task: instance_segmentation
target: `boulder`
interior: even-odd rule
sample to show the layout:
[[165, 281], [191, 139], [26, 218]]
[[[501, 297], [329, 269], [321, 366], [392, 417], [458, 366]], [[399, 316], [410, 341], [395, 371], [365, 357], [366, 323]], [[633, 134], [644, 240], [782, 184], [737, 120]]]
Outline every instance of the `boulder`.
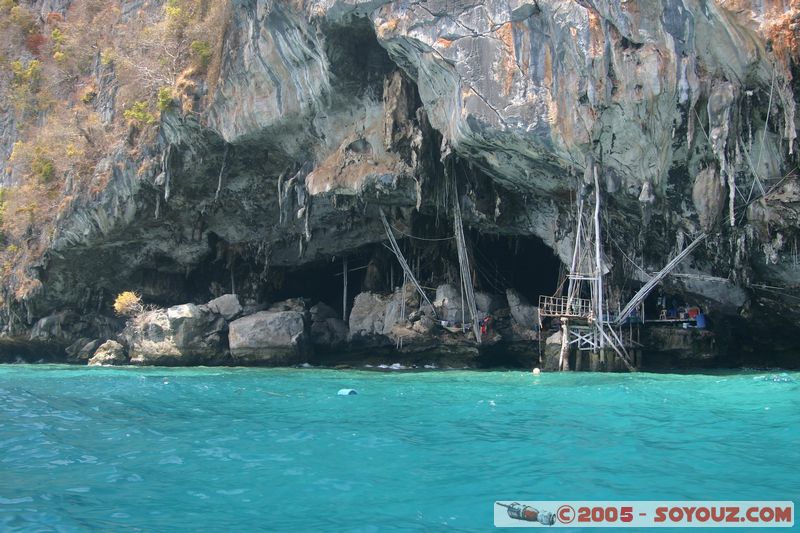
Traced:
[[310, 330], [311, 341], [314, 346], [322, 348], [331, 349], [340, 347], [347, 341], [348, 333], [348, 327], [346, 323], [338, 317], [337, 311], [321, 301], [310, 308], [309, 312], [311, 325]]
[[294, 312], [304, 313], [307, 308], [306, 300], [302, 298], [292, 298], [280, 302], [276, 302], [269, 306], [267, 310], [271, 312], [293, 311]]
[[436, 294], [436, 298], [433, 304], [438, 310], [440, 319], [455, 322], [461, 322], [462, 318], [462, 309], [464, 305], [461, 298], [461, 293], [459, 289], [449, 284], [445, 284], [437, 287]]
[[349, 318], [349, 322], [350, 338], [359, 337], [366, 337], [383, 334], [384, 326], [384, 318], [387, 305], [391, 298], [371, 292], [362, 292], [356, 296]]
[[81, 338], [66, 349], [67, 355], [67, 361], [73, 363], [86, 363], [93, 355], [102, 342], [100, 339], [93, 340], [86, 338]]
[[299, 362], [301, 357], [307, 353], [307, 343], [305, 314], [297, 311], [263, 311], [235, 320], [229, 324], [229, 339], [231, 355], [237, 361], [246, 363], [283, 364]]
[[29, 339], [34, 342], [59, 346], [66, 349], [68, 347], [72, 348], [83, 339], [109, 338], [116, 334], [122, 324], [120, 320], [93, 313], [79, 314], [71, 310], [64, 310], [40, 319], [31, 329]]
[[66, 345], [72, 344], [74, 341], [70, 336], [70, 326], [78, 320], [78, 315], [71, 311], [63, 311], [47, 316], [37, 321], [31, 330], [30, 336], [30, 340], [45, 343], [50, 343]]
[[112, 340], [108, 340], [97, 348], [94, 354], [88, 362], [88, 366], [104, 366], [123, 365], [128, 362], [124, 348], [119, 342]]
[[130, 321], [123, 332], [123, 337], [128, 344], [131, 364], [178, 366], [210, 363], [220, 359], [224, 354], [224, 335], [226, 327], [226, 320], [212, 312], [205, 306], [197, 306], [192, 303], [146, 312]]
[[434, 329], [437, 324], [433, 319], [427, 316], [423, 315], [420, 319], [413, 324], [412, 329], [416, 332], [420, 334], [425, 335], [430, 334]]
[[483, 292], [475, 292], [475, 298], [476, 306], [479, 312], [483, 314], [492, 314], [499, 310], [499, 309], [507, 307], [506, 299], [501, 295], [494, 294]]
[[324, 318], [326, 319], [312, 321], [310, 330], [312, 343], [317, 346], [331, 349], [341, 347], [346, 343], [348, 336], [348, 328], [346, 323], [342, 320], [338, 318]]
[[243, 309], [236, 295], [232, 294], [225, 294], [208, 302], [207, 305], [208, 309], [212, 312], [222, 316], [225, 320], [230, 321], [236, 318], [242, 313]]
[[559, 371], [559, 365], [562, 340], [562, 332], [559, 330], [546, 338], [542, 364], [542, 369], [545, 371]]
[[[397, 324], [405, 324], [410, 314], [419, 307], [419, 296], [413, 284], [407, 283], [405, 289], [405, 294], [401, 288], [396, 290], [387, 304], [384, 313], [384, 323], [382, 333], [384, 335], [391, 335], [393, 327]], [[403, 301], [405, 296], [405, 304]]]
[[531, 329], [540, 329], [540, 320], [538, 307], [531, 305], [524, 296], [514, 289], [507, 289], [506, 295], [512, 317], [517, 324], [524, 328]]
[[338, 313], [331, 307], [323, 302], [319, 302], [310, 308], [309, 312], [310, 312], [312, 322], [313, 321], [321, 321], [326, 319], [335, 318], [339, 317]]

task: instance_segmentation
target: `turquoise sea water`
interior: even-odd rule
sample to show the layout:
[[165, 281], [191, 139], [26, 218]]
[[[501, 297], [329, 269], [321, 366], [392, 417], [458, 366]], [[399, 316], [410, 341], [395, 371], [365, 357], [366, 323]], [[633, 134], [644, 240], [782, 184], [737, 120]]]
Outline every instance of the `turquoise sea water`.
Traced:
[[[1, 366], [0, 371], [0, 531], [339, 531], [438, 530], [485, 531], [492, 528], [494, 500], [516, 499], [727, 500], [774, 499], [800, 501], [800, 375], [768, 372], [713, 375], [596, 374], [576, 373], [533, 375], [521, 372], [435, 372], [417, 373], [274, 369], [229, 369], [87, 368], [56, 366]], [[336, 396], [343, 386], [358, 389], [358, 396]]]

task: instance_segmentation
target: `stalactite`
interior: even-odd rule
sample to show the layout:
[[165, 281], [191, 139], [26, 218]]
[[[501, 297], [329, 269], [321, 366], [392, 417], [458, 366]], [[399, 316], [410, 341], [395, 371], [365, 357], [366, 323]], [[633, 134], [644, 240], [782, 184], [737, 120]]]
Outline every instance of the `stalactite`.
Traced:
[[164, 199], [166, 203], [169, 199], [171, 190], [171, 160], [173, 145], [169, 144], [162, 155], [162, 170], [164, 174]]
[[230, 145], [226, 143], [224, 152], [223, 159], [220, 169], [218, 180], [218, 185], [215, 194], [214, 200], [215, 204], [218, 201], [222, 186], [223, 182], [223, 178], [226, 167]]

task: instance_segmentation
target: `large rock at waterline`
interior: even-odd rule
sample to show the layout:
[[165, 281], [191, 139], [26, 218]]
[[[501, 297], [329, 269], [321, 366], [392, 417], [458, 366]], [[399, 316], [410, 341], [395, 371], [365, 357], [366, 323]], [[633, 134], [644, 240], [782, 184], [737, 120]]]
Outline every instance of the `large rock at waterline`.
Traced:
[[88, 366], [105, 366], [122, 365], [128, 363], [124, 348], [119, 342], [112, 340], [108, 340], [97, 348], [97, 349], [92, 357], [88, 362]]
[[558, 371], [559, 369], [560, 356], [562, 343], [562, 332], [559, 330], [546, 338], [542, 362], [542, 368], [546, 371]]
[[507, 289], [506, 294], [511, 314], [515, 322], [520, 326], [527, 329], [538, 329], [540, 326], [540, 320], [538, 307], [531, 305], [524, 296], [514, 289]]
[[313, 320], [311, 326], [311, 339], [313, 344], [319, 347], [331, 349], [341, 347], [346, 343], [348, 336], [348, 328], [345, 322], [338, 318], [327, 318], [322, 320]]
[[464, 306], [461, 296], [461, 290], [454, 286], [449, 284], [445, 284], [437, 287], [436, 294], [436, 298], [433, 303], [439, 313], [439, 317], [443, 320], [458, 322], [462, 322], [462, 310]]
[[350, 338], [364, 337], [368, 337], [382, 334], [384, 327], [384, 318], [387, 305], [392, 297], [380, 295], [372, 292], [362, 292], [356, 296], [349, 318]]
[[385, 307], [384, 318], [383, 335], [391, 336], [395, 325], [400, 324], [405, 324], [410, 314], [419, 308], [419, 295], [412, 283], [407, 283], [404, 289], [396, 289]]
[[309, 312], [311, 321], [311, 340], [314, 346], [326, 349], [332, 349], [340, 347], [347, 341], [348, 333], [348, 327], [346, 323], [338, 317], [335, 310], [323, 302], [319, 302], [310, 308]]
[[207, 307], [212, 312], [221, 315], [225, 320], [230, 321], [234, 319], [242, 313], [243, 309], [236, 295], [234, 294], [225, 294], [207, 303]]
[[85, 337], [82, 337], [65, 349], [67, 356], [67, 361], [71, 363], [86, 363], [93, 355], [102, 342], [101, 340], [97, 339], [93, 340]]
[[296, 362], [307, 352], [307, 344], [305, 314], [297, 311], [262, 311], [231, 322], [229, 326], [229, 342], [231, 354], [234, 360], [246, 363], [261, 363], [280, 364]]
[[193, 304], [185, 304], [165, 309], [145, 312], [130, 321], [122, 333], [128, 345], [132, 364], [177, 366], [210, 363], [218, 361], [224, 354], [224, 335], [227, 324], [223, 318], [211, 312], [204, 306], [197, 306]]

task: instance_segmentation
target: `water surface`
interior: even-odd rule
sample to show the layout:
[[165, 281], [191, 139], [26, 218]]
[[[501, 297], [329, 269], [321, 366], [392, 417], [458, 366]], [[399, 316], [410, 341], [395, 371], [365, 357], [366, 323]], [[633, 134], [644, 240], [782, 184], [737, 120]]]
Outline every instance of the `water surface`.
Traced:
[[[573, 373], [533, 375], [521, 372], [430, 372], [418, 373], [275, 369], [225, 369], [102, 368], [0, 365], [0, 531], [205, 531], [290, 530], [361, 531], [453, 529], [484, 532], [492, 527], [494, 500], [518, 499], [729, 500], [760, 499], [800, 500], [800, 374], [767, 372], [719, 375], [590, 374]], [[358, 396], [336, 396], [342, 387], [358, 389]]]

